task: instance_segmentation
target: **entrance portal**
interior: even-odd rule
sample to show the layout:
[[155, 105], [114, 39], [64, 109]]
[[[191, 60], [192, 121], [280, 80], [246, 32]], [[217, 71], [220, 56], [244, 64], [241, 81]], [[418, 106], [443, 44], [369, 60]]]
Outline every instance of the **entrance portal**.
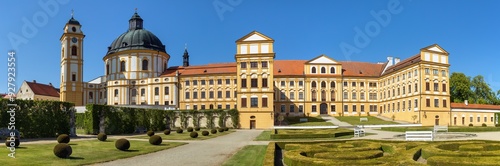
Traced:
[[320, 114], [328, 114], [327, 108], [327, 104], [326, 103], [322, 103], [321, 105], [320, 103]]
[[254, 120], [250, 120], [250, 129], [255, 129], [256, 127], [256, 121]]

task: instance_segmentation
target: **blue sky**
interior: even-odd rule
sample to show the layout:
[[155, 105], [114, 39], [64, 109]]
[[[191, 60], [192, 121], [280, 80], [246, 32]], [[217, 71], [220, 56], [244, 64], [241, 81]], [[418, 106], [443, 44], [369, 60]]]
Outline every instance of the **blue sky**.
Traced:
[[[1, 63], [0, 92], [7, 93], [7, 52], [14, 49], [17, 53], [17, 85], [20, 86], [23, 80], [35, 80], [42, 83], [52, 83], [58, 88], [60, 73], [60, 39], [65, 23], [71, 18], [71, 10], [74, 10], [74, 17], [83, 25], [82, 29], [86, 36], [84, 43], [84, 80], [90, 80], [104, 74], [104, 65], [102, 59], [113, 40], [127, 30], [129, 20], [137, 7], [139, 15], [144, 19], [144, 27], [158, 36], [171, 56], [169, 66], [182, 65], [182, 55], [187, 42], [191, 65], [224, 62], [234, 62], [234, 55], [236, 51], [235, 40], [254, 30], [267, 35], [275, 40], [276, 59], [297, 59], [308, 60], [321, 54], [325, 54], [339, 61], [352, 61], [385, 62], [387, 56], [407, 58], [418, 53], [420, 48], [437, 43], [450, 53], [450, 72], [462, 72], [469, 76], [482, 75], [494, 90], [500, 89], [500, 74], [494, 66], [498, 64], [497, 58], [500, 54], [500, 27], [499, 11], [500, 1], [488, 0], [479, 1], [465, 0], [448, 1], [414, 0], [377, 0], [373, 1], [347, 0], [288, 1], [282, 0], [187, 0], [179, 1], [165, 0], [149, 1], [129, 0], [97, 1], [93, 2], [70, 0], [10, 0], [2, 2], [0, 9], [3, 13], [4, 21], [0, 27], [0, 51], [3, 63]], [[369, 41], [358, 42], [354, 41], [359, 34], [356, 29], [366, 33], [366, 26], [370, 32]], [[390, 20], [383, 16], [384, 21], [380, 22], [372, 13], [389, 13]], [[23, 33], [23, 28], [28, 24], [34, 24], [36, 32]], [[346, 45], [351, 46], [351, 52], [342, 51]], [[39, 3], [57, 4], [47, 8]], [[12, 36], [18, 36], [17, 44], [11, 41]]]

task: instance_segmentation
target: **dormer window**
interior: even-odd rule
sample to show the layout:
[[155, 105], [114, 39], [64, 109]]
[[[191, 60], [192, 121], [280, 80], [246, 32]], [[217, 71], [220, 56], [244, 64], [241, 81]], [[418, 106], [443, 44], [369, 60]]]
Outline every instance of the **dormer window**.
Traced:
[[122, 47], [126, 47], [128, 44], [126, 42], [122, 42]]

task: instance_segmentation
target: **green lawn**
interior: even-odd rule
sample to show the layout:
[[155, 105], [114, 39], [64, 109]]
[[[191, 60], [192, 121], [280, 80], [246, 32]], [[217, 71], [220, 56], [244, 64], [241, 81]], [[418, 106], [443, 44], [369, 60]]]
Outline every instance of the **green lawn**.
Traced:
[[[391, 121], [386, 121], [375, 117], [369, 116], [342, 116], [338, 117], [334, 117], [341, 121], [346, 122], [352, 125], [371, 125], [388, 124], [398, 124], [398, 123]], [[366, 121], [360, 122], [360, 118], [368, 118], [368, 121]]]
[[[450, 132], [485, 132], [500, 131], [500, 127], [458, 127], [452, 126], [454, 127], [449, 127], [448, 130]], [[429, 131], [433, 130], [433, 127], [384, 127], [379, 130], [390, 131], [398, 132], [413, 131]]]
[[[319, 117], [289, 117], [285, 118], [284, 122], [292, 126], [333, 126], [334, 124], [330, 122], [327, 122], [320, 117], [318, 116]], [[307, 118], [307, 122], [300, 122], [300, 119], [303, 118]]]
[[[229, 134], [235, 132], [234, 130], [225, 131], [221, 133], [222, 132], [218, 132], [215, 134], [211, 134], [211, 133], [207, 136], [203, 136], [202, 133], [203, 130], [197, 131], [198, 133], [198, 137], [196, 138], [191, 138], [190, 136], [190, 132], [185, 131], [182, 133], [176, 133], [173, 129], [169, 135], [165, 135], [162, 131], [155, 132], [155, 135], [157, 135], [161, 136], [163, 140], [204, 140], [221, 136]], [[150, 137], [145, 134], [141, 135], [143, 136], [137, 136], [132, 138], [143, 139], [150, 139], [148, 138]], [[207, 130], [207, 131], [211, 132], [208, 130]]]
[[158, 146], [150, 145], [148, 141], [143, 141], [129, 140], [131, 144], [129, 151], [121, 151], [116, 149], [114, 140], [110, 140], [103, 142], [97, 140], [75, 141], [68, 143], [72, 148], [72, 153], [71, 157], [67, 159], [63, 159], [56, 157], [53, 153], [53, 149], [57, 142], [45, 144], [31, 144], [25, 145], [21, 142], [20, 147], [16, 148], [15, 158], [6, 157], [10, 151], [6, 148], [1, 148], [0, 153], [5, 154], [5, 157], [0, 157], [0, 162], [3, 165], [24, 165], [28, 166], [35, 165], [82, 165], [102, 162], [131, 157], [143, 154], [145, 154], [171, 148], [185, 144], [186, 143], [169, 142], [165, 142]]
[[230, 158], [223, 163], [223, 166], [261, 166], [266, 152], [267, 145], [249, 145], [244, 147]]
[[271, 131], [267, 130], [265, 131], [264, 131], [258, 136], [253, 140], [256, 141], [268, 141], [272, 139], [270, 139]]

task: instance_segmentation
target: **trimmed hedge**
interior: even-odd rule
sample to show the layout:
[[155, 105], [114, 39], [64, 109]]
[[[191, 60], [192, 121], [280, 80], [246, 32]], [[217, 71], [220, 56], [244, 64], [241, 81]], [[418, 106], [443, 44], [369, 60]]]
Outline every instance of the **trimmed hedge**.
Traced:
[[154, 131], [148, 131], [147, 134], [150, 138], [152, 136], [156, 134], [155, 133]]
[[200, 131], [202, 129], [199, 127], [195, 127], [195, 129], [194, 127], [195, 131]]
[[202, 135], [204, 136], [208, 136], [209, 134], [209, 132], [207, 131], [202, 131]]
[[10, 140], [10, 137], [6, 139], [5, 143], [6, 147], [11, 147], [11, 142], [15, 143], [14, 144], [14, 147], [19, 147], [20, 143], [20, 142], [19, 138], [15, 138], [14, 141]]
[[149, 143], [153, 145], [160, 145], [162, 142], [162, 137], [158, 135], [152, 135], [149, 140]]
[[272, 139], [290, 139], [307, 138], [332, 138], [344, 136], [351, 135], [355, 134], [352, 132], [337, 132], [339, 133], [327, 134], [271, 134], [270, 137]]
[[175, 131], [180, 134], [183, 133], [183, 129], [179, 128]]
[[464, 166], [498, 166], [498, 161], [500, 161], [500, 157], [499, 156], [493, 157], [460, 157], [440, 156], [434, 156], [427, 159], [427, 164], [430, 165], [443, 165]]
[[62, 134], [57, 137], [57, 142], [60, 143], [69, 143], [70, 141], [70, 137], [66, 134]]
[[264, 157], [263, 164], [261, 165], [266, 166], [274, 166], [275, 164], [275, 160], [274, 155], [275, 157], [275, 152], [276, 146], [279, 146], [276, 143], [272, 142], [270, 142], [267, 147], [265, 156]]
[[56, 145], [53, 150], [54, 155], [55, 155], [60, 158], [67, 158], [72, 154], [72, 150], [71, 146], [65, 143], [60, 143]]
[[99, 133], [97, 136], [98, 140], [101, 141], [106, 141], [107, 139], [107, 135], [104, 133]]
[[218, 132], [222, 133], [222, 132], [226, 131], [222, 128], [218, 128]]
[[188, 127], [187, 130], [187, 132], [193, 132], [194, 128], [192, 127]]
[[166, 129], [164, 132], [165, 135], [170, 135], [171, 131], [170, 129]]
[[194, 131], [190, 133], [190, 137], [193, 138], [197, 138], [198, 137], [198, 133], [195, 131]]
[[217, 133], [217, 129], [211, 129], [211, 134], [216, 134]]
[[116, 140], [115, 145], [116, 148], [120, 150], [125, 151], [129, 149], [130, 147], [130, 142], [126, 139], [123, 138]]

